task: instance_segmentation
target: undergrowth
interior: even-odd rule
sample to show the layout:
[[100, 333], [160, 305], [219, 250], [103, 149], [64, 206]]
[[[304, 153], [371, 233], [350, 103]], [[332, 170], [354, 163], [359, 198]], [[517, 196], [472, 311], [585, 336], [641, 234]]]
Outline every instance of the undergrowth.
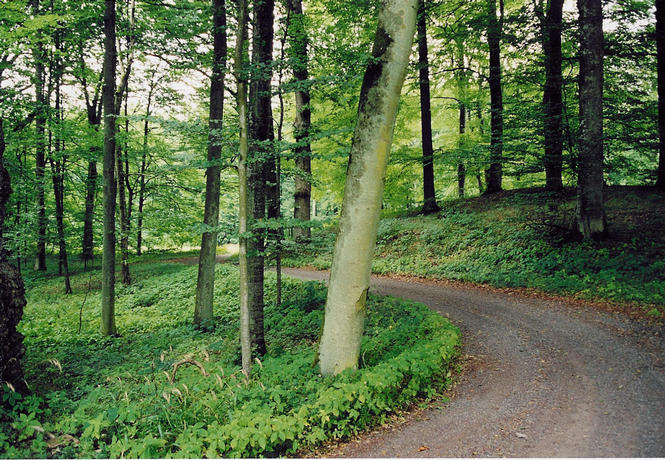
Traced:
[[[572, 294], [581, 298], [633, 303], [654, 316], [662, 318], [665, 311], [665, 203], [664, 196], [648, 188], [608, 188], [606, 207], [609, 225], [609, 238], [599, 242], [581, 242], [573, 230], [575, 204], [573, 191], [558, 196], [535, 190], [513, 191], [493, 196], [447, 202], [440, 213], [432, 216], [401, 216], [382, 219], [379, 226], [375, 256], [372, 269], [376, 274], [401, 274], [440, 279], [447, 279], [489, 284], [498, 287], [528, 287], [552, 293]], [[329, 268], [335, 237], [335, 225], [316, 231], [312, 243], [305, 248], [292, 251], [283, 262], [295, 266], [310, 265], [321, 269]]]
[[[220, 264], [216, 269], [215, 301], [216, 329], [205, 333], [191, 326], [196, 267], [158, 261], [132, 265], [133, 286], [117, 288], [116, 316], [120, 338], [107, 338], [99, 335], [99, 272], [73, 276], [74, 295], [63, 296], [61, 279], [33, 279], [27, 293], [28, 303], [21, 326], [27, 351], [24, 369], [34, 394], [23, 398], [4, 386], [0, 391], [0, 452], [3, 457], [177, 457], [266, 456], [287, 455], [329, 439], [341, 439], [386, 419], [390, 413], [443, 388], [450, 377], [449, 365], [458, 351], [459, 331], [446, 320], [419, 304], [388, 298], [370, 297], [359, 370], [330, 378], [321, 377], [313, 363], [322, 319], [325, 289], [321, 284], [284, 280], [284, 303], [278, 308], [274, 301], [274, 276], [267, 274], [265, 322], [268, 354], [256, 362], [249, 378], [240, 371], [237, 267]], [[85, 297], [88, 284], [92, 291]]]

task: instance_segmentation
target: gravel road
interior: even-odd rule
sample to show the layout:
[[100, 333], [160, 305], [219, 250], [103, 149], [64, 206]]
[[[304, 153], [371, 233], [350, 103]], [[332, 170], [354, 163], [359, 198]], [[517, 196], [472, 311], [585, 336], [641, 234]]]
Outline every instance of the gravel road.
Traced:
[[[417, 412], [397, 426], [381, 428], [325, 453], [329, 456], [354, 457], [471, 457], [475, 456], [560, 457], [665, 457], [665, 329], [588, 307], [572, 306], [561, 300], [544, 300], [480, 288], [372, 277], [371, 292], [416, 300], [449, 318], [464, 332], [464, 353], [471, 364], [454, 390], [451, 399], [440, 407]], [[284, 269], [285, 274], [303, 279], [327, 280], [327, 272], [298, 269]]]

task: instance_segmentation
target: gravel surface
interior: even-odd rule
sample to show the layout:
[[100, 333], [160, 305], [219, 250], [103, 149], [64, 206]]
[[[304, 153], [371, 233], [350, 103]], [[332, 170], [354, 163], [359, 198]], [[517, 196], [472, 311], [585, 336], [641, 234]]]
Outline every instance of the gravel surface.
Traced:
[[[372, 277], [371, 292], [420, 301], [452, 320], [463, 332], [465, 354], [470, 365], [447, 403], [406, 416], [406, 420], [397, 426], [380, 428], [326, 452], [325, 456], [356, 457], [470, 457], [475, 456], [560, 457], [665, 457], [665, 344], [663, 328], [591, 308], [570, 305], [561, 300], [546, 300], [474, 287], [463, 287], [441, 283]], [[285, 274], [303, 279], [325, 280], [328, 272], [298, 269], [284, 269]]]

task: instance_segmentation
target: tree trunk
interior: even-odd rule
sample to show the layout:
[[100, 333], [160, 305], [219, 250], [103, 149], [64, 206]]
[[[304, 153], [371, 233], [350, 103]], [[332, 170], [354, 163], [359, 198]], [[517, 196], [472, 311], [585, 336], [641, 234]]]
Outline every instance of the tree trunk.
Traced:
[[427, 32], [426, 30], [427, 16], [425, 0], [418, 0], [418, 7], [417, 35], [418, 47], [418, 56], [421, 126], [423, 181], [423, 195], [424, 199], [423, 204], [422, 213], [427, 214], [436, 212], [440, 209], [436, 201], [434, 180], [432, 130], [431, 123], [430, 89]]
[[225, 0], [212, 0], [213, 18], [213, 60], [210, 92], [209, 129], [207, 153], [206, 186], [205, 206], [203, 222], [206, 227], [202, 235], [195, 304], [194, 323], [200, 326], [212, 326], [215, 269], [217, 241], [217, 229], [219, 218], [220, 172], [224, 94], [224, 81], [226, 65], [227, 46], [226, 39], [226, 21]]
[[106, 335], [116, 335], [114, 307], [115, 303], [115, 216], [116, 198], [114, 165], [116, 149], [116, 138], [115, 79], [117, 58], [115, 41], [116, 37], [115, 25], [116, 23], [115, 0], [105, 0], [104, 33], [105, 33], [104, 76], [102, 95], [104, 112], [104, 152], [103, 169], [104, 187], [103, 192], [104, 214], [104, 225], [102, 271], [102, 311], [101, 334]]
[[603, 41], [601, 0], [578, 0], [580, 39], [580, 70], [579, 77], [580, 131], [579, 150], [580, 156], [577, 203], [577, 217], [578, 229], [584, 238], [602, 238], [606, 231], [606, 222], [603, 199], [603, 119], [602, 115], [603, 75]]
[[[4, 120], [0, 117], [0, 380], [11, 384], [15, 390], [21, 393], [27, 393], [28, 389], [24, 377], [21, 361], [25, 351], [23, 343], [23, 335], [18, 332], [16, 328], [21, 319], [26, 302], [23, 281], [17, 269], [10, 263], [11, 255], [4, 247], [3, 241], [4, 225], [6, 214], [6, 205], [12, 192], [10, 175], [4, 165], [5, 140], [4, 135]], [[0, 68], [0, 82], [2, 70]]]
[[549, 8], [542, 28], [546, 78], [543, 97], [544, 105], [544, 163], [546, 175], [546, 190], [559, 191], [563, 189], [562, 174], [562, 150], [563, 146], [562, 137], [562, 75], [561, 66], [562, 62], [561, 37], [563, 0], [549, 0]]
[[659, 141], [659, 163], [658, 167], [656, 187], [665, 191], [665, 0], [656, 0], [656, 34], [657, 56], [658, 90], [658, 119]]
[[[298, 84], [295, 93], [296, 112], [294, 126], [294, 136], [296, 143], [295, 152], [295, 164], [297, 172], [295, 179], [294, 206], [294, 218], [304, 222], [309, 222], [311, 218], [311, 145], [309, 140], [311, 125], [311, 115], [307, 49], [309, 41], [305, 28], [302, 6], [302, 0], [290, 0], [286, 2], [289, 13], [290, 58], [294, 79]], [[308, 241], [311, 237], [311, 227], [293, 227], [293, 236], [296, 241]]]
[[[129, 267], [129, 220], [128, 203], [126, 199], [126, 172], [124, 166], [124, 160], [123, 156], [127, 154], [126, 150], [123, 150], [123, 145], [116, 145], [116, 165], [117, 171], [116, 175], [117, 183], [116, 185], [118, 194], [117, 199], [119, 204], [120, 224], [120, 239], [121, 261], [121, 280], [124, 285], [131, 285], [131, 277]], [[127, 114], [128, 92], [125, 85], [125, 117]]]
[[243, 369], [248, 375], [251, 371], [252, 359], [250, 290], [253, 288], [249, 272], [250, 267], [249, 240], [248, 236], [249, 224], [252, 214], [250, 205], [251, 199], [250, 188], [248, 182], [249, 171], [248, 162], [248, 142], [249, 120], [247, 97], [247, 84], [245, 74], [245, 61], [248, 7], [247, 0], [237, 0], [238, 28], [235, 51], [234, 62], [234, 71], [237, 89], [236, 94], [237, 109], [239, 120], [239, 162], [238, 166], [239, 182], [239, 257], [240, 283], [239, 295], [240, 309], [240, 331], [242, 366]]
[[[467, 111], [466, 102], [466, 89], [468, 82], [465, 70], [457, 70], [457, 78], [459, 105], [459, 126], [458, 149], [461, 155], [464, 144], [464, 136], [466, 129], [466, 115]], [[465, 189], [466, 169], [464, 163], [460, 157], [457, 169], [458, 195], [462, 199], [465, 195]], [[464, 45], [459, 39], [457, 42], [457, 60], [459, 69], [464, 69], [465, 65], [464, 60]]]
[[418, 0], [384, 0], [381, 5], [377, 30], [372, 52], [374, 58], [366, 69], [359, 100], [358, 118], [352, 143], [338, 234], [334, 252], [325, 312], [324, 326], [319, 351], [321, 373], [325, 375], [336, 374], [346, 369], [357, 367], [364, 320], [366, 299], [369, 286], [371, 263], [375, 245], [385, 176], [400, 93], [408, 62], [416, 24]]
[[502, 160], [503, 138], [503, 109], [500, 52], [500, 44], [502, 35], [503, 17], [503, 0], [499, 0], [500, 4], [500, 16], [497, 20], [496, 0], [488, 0], [488, 33], [489, 55], [489, 80], [491, 104], [491, 132], [490, 155], [490, 165], [487, 180], [487, 188], [485, 193], [491, 194], [502, 190]]
[[150, 131], [149, 122], [149, 118], [151, 114], [151, 108], [152, 98], [156, 84], [153, 73], [153, 79], [151, 79], [147, 102], [146, 113], [144, 122], [143, 143], [141, 162], [139, 174], [138, 206], [137, 227], [137, 255], [141, 256], [142, 252], [143, 232], [143, 214], [145, 197], [147, 160], [148, 152], [148, 136]]
[[[82, 250], [81, 259], [87, 267], [87, 262], [93, 261], [93, 249], [94, 251], [93, 232], [94, 209], [97, 186], [97, 161], [88, 161], [88, 170], [86, 180], [86, 192]], [[90, 153], [96, 156], [96, 148], [92, 148]]]
[[[45, 173], [46, 160], [45, 153], [45, 129], [47, 110], [47, 103], [44, 90], [45, 74], [44, 62], [46, 58], [43, 44], [40, 39], [35, 46], [33, 51], [33, 55], [35, 62], [35, 74], [34, 78], [35, 88], [35, 110], [36, 138], [35, 142], [36, 148], [35, 164], [37, 220], [37, 251], [35, 265], [35, 270], [46, 271], [46, 225], [44, 177]], [[33, 0], [32, 7], [34, 16], [39, 16], [39, 0]]]
[[[64, 277], [65, 289], [65, 294], [72, 294], [64, 229], [64, 180], [66, 159], [64, 149], [61, 148], [63, 144], [61, 130], [62, 113], [61, 106], [61, 81], [63, 69], [59, 54], [56, 58], [55, 68], [55, 116], [56, 121], [55, 144], [55, 159], [51, 156], [50, 161], [52, 172], [52, 179], [56, 212], [56, 219], [59, 248], [59, 265], [61, 273]], [[56, 51], [60, 52], [60, 33], [56, 31], [55, 43]]]
[[252, 351], [260, 355], [266, 354], [263, 319], [264, 299], [264, 252], [265, 230], [255, 227], [266, 218], [267, 187], [265, 182], [275, 180], [270, 171], [274, 171], [274, 139], [271, 104], [271, 92], [274, 0], [255, 0], [253, 9], [252, 68], [249, 95], [250, 114], [249, 123], [249, 131], [250, 143], [248, 181], [249, 185], [250, 204], [253, 208], [252, 240], [248, 243], [248, 259], [250, 332]]

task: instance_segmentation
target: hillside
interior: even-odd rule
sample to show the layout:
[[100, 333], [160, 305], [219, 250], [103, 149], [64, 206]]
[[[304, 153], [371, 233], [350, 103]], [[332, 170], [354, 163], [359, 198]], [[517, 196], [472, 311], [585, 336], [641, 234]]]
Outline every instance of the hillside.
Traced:
[[[562, 195], [554, 195], [537, 188], [506, 191], [493, 195], [444, 202], [440, 213], [427, 216], [402, 214], [383, 217], [379, 227], [373, 272], [379, 274], [404, 275], [478, 283], [504, 288], [531, 288], [549, 293], [571, 295], [585, 299], [628, 303], [651, 316], [662, 317], [665, 306], [665, 196], [649, 187], [609, 187], [605, 196], [609, 234], [607, 240], [596, 242], [581, 242], [572, 230], [575, 214], [575, 191], [567, 188]], [[291, 251], [287, 257], [287, 263], [297, 266], [311, 265], [318, 268], [329, 268], [335, 235], [335, 225], [331, 224], [315, 231], [312, 242], [307, 247]]]

